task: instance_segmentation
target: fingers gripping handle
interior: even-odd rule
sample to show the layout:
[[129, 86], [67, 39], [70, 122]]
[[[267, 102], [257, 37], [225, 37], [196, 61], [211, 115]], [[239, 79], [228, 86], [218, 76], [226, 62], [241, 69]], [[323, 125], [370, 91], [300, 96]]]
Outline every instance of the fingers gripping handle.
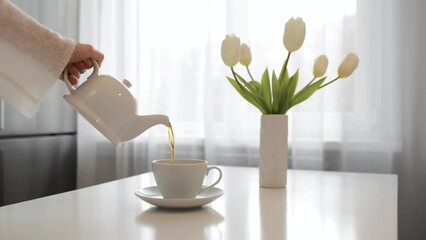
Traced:
[[[69, 80], [68, 75], [68, 73], [67, 66], [64, 71], [64, 81], [67, 87], [71, 93], [76, 90], [74, 86], [73, 86]], [[97, 63], [94, 59], [89, 59], [92, 61], [93, 67], [93, 71], [91, 75], [87, 78], [89, 79], [93, 76], [98, 76], [99, 69], [99, 65]]]
[[206, 177], [209, 174], [210, 170], [214, 169], [218, 171], [219, 172], [219, 176], [217, 180], [212, 184], [208, 186], [203, 187], [201, 188], [201, 192], [202, 192], [213, 187], [219, 183], [222, 177], [222, 172], [218, 167], [212, 166], [213, 167], [208, 167], [206, 173]]
[[67, 87], [70, 92], [71, 93], [75, 91], [75, 88], [74, 87], [70, 82], [68, 78], [68, 73], [67, 68], [65, 68], [64, 73], [64, 81]]

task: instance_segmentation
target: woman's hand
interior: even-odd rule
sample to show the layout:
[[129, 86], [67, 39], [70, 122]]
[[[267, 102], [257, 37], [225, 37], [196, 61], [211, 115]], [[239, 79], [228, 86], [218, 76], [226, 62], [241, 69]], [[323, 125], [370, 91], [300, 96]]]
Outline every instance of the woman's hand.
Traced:
[[92, 68], [93, 65], [91, 59], [93, 59], [97, 62], [100, 67], [104, 58], [104, 55], [92, 46], [88, 44], [76, 43], [76, 45], [73, 54], [66, 67], [68, 74], [68, 78], [71, 84], [75, 85], [78, 81], [80, 74], [84, 73], [88, 69]]

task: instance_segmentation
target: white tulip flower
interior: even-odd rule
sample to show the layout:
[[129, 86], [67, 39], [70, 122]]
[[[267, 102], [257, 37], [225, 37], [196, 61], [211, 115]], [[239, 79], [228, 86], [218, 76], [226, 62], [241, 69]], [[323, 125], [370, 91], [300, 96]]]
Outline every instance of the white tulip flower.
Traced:
[[284, 35], [283, 40], [285, 48], [290, 52], [293, 52], [297, 50], [301, 47], [303, 43], [305, 38], [305, 34], [306, 30], [305, 23], [302, 18], [299, 17], [295, 19], [293, 18], [289, 19], [285, 25]]
[[240, 47], [240, 58], [239, 60], [242, 65], [247, 67], [248, 66], [249, 66], [252, 60], [251, 51], [249, 47], [246, 43], [242, 43]]
[[226, 66], [232, 67], [234, 66], [238, 63], [240, 56], [240, 38], [236, 36], [233, 34], [229, 35], [227, 35], [225, 39], [222, 41], [221, 52], [222, 59]]
[[354, 53], [349, 53], [345, 58], [340, 65], [338, 69], [338, 77], [343, 78], [345, 78], [351, 75], [357, 67], [359, 62], [359, 60], [358, 56]]
[[325, 73], [327, 69], [328, 65], [328, 58], [324, 55], [320, 55], [319, 57], [315, 59], [314, 67], [313, 70], [313, 74], [315, 78], [322, 77]]

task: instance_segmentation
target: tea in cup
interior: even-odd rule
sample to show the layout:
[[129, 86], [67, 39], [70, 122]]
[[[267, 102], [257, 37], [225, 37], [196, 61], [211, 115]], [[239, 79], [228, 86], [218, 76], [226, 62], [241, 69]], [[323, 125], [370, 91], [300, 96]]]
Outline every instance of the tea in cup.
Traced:
[[[154, 160], [152, 164], [154, 176], [159, 190], [164, 198], [183, 199], [194, 198], [200, 193], [209, 189], [219, 183], [222, 177], [222, 172], [218, 167], [212, 166], [208, 167], [208, 162], [204, 160], [175, 160], [173, 163], [169, 160]], [[205, 175], [206, 177], [213, 168], [219, 172], [219, 178], [212, 184], [208, 186], [202, 186], [204, 181]]]

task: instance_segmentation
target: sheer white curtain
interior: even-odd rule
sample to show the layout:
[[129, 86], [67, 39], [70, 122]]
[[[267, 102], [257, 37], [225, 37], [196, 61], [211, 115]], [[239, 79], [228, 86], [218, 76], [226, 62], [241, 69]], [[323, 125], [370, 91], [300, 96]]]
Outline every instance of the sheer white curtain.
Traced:
[[[131, 90], [137, 99], [139, 114], [163, 113], [169, 116], [175, 131], [177, 158], [203, 158], [214, 164], [253, 166], [258, 166], [258, 151], [260, 112], [242, 99], [225, 78], [231, 72], [223, 64], [220, 54], [220, 45], [226, 34], [235, 33], [252, 48], [253, 59], [251, 70], [255, 78], [259, 78], [265, 67], [279, 71], [286, 55], [282, 40], [285, 22], [292, 17], [301, 16], [308, 26], [304, 46], [291, 57], [290, 68], [291, 73], [300, 68], [300, 88], [311, 79], [313, 60], [321, 54], [327, 54], [330, 62], [327, 74], [331, 78], [335, 77], [338, 65], [348, 52], [356, 51], [360, 56], [361, 64], [353, 77], [339, 81], [320, 91], [307, 101], [290, 112], [290, 165], [295, 168], [358, 171], [390, 172], [392, 167], [392, 154], [400, 148], [400, 130], [395, 123], [392, 95], [397, 89], [395, 84], [389, 85], [394, 79], [391, 71], [383, 73], [382, 69], [392, 63], [377, 61], [383, 57], [387, 59], [386, 52], [371, 46], [367, 34], [377, 33], [376, 25], [368, 23], [359, 16], [372, 18], [370, 10], [361, 4], [358, 10], [356, 0], [298, 1], [266, 0], [185, 0], [179, 1], [167, 0], [149, 1], [127, 0], [80, 0], [80, 41], [92, 43], [107, 56], [100, 72], [129, 80], [134, 84]], [[79, 171], [79, 186], [84, 186], [149, 170], [151, 160], [169, 157], [167, 129], [158, 125], [117, 149], [83, 119], [79, 119], [78, 131]], [[386, 47], [386, 31], [373, 42], [376, 46]], [[383, 84], [389, 87], [389, 91], [383, 91]], [[244, 75], [243, 68], [236, 69]]]

